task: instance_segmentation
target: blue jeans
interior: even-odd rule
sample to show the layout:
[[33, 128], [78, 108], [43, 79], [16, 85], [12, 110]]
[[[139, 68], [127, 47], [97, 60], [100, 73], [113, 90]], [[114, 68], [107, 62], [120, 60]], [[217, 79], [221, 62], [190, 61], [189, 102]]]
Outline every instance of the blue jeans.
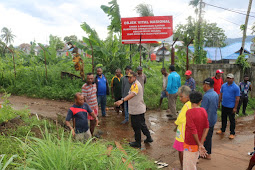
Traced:
[[106, 107], [106, 103], [107, 97], [106, 95], [102, 96], [97, 96], [98, 107], [100, 104], [101, 106], [101, 108], [102, 116], [106, 116], [106, 110], [105, 112]]
[[128, 101], [126, 101], [125, 100], [124, 105], [125, 119], [126, 120], [128, 121], [129, 119], [128, 106]]

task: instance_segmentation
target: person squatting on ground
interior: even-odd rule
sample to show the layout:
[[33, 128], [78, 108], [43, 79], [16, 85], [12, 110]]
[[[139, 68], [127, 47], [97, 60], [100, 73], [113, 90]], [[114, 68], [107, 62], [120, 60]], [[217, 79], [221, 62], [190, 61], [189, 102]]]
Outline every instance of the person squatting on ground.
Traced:
[[222, 74], [225, 73], [220, 69], [219, 69], [216, 71], [216, 75], [213, 77], [212, 78], [214, 81], [214, 90], [219, 96], [221, 87], [222, 86], [224, 82], [222, 78]]
[[128, 79], [130, 84], [132, 84], [128, 95], [120, 100], [114, 103], [114, 104], [118, 106], [122, 104], [123, 102], [128, 101], [129, 101], [128, 105], [129, 113], [131, 116], [131, 122], [135, 135], [135, 142], [131, 142], [128, 144], [132, 147], [142, 148], [141, 147], [141, 130], [146, 137], [147, 137], [144, 141], [144, 143], [148, 143], [153, 142], [151, 135], [149, 131], [145, 122], [145, 118], [144, 115], [146, 111], [146, 106], [143, 99], [143, 90], [141, 85], [137, 79], [136, 81], [136, 76], [138, 75], [134, 72], [130, 72], [128, 75]]
[[[161, 105], [162, 105], [163, 98], [167, 98], [166, 91], [167, 83], [168, 75], [169, 75], [164, 67], [163, 69], [162, 67], [161, 72], [163, 76], [162, 81], [163, 81], [162, 90], [160, 98], [159, 107], [159, 111], [161, 109]], [[169, 110], [169, 106], [168, 104], [168, 108]]]
[[222, 112], [221, 116], [222, 120], [222, 125], [221, 130], [217, 131], [217, 134], [222, 134], [225, 132], [227, 124], [227, 117], [229, 117], [230, 123], [230, 134], [229, 139], [234, 139], [235, 137], [235, 115], [239, 101], [240, 95], [240, 91], [239, 87], [235, 84], [234, 79], [234, 75], [230, 73], [230, 74], [227, 75], [227, 82], [222, 85], [219, 98], [219, 107], [222, 99]]
[[166, 91], [167, 91], [166, 93], [168, 97], [168, 101], [170, 112], [169, 116], [168, 114], [169, 119], [176, 119], [176, 107], [177, 93], [178, 89], [181, 85], [181, 79], [179, 74], [175, 71], [175, 67], [172, 65], [170, 65], [169, 68], [170, 73], [168, 77], [168, 79]]
[[188, 69], [185, 73], [186, 78], [185, 85], [190, 87], [193, 92], [196, 88], [196, 85], [195, 80], [191, 77], [192, 73], [193, 72], [189, 70]]
[[[87, 117], [89, 113], [96, 121], [96, 125], [98, 124], [98, 120], [95, 114], [88, 105], [87, 103], [84, 103], [84, 98], [82, 94], [80, 93], [76, 93], [74, 97], [75, 98], [75, 102], [73, 106], [68, 110], [68, 113], [66, 119], [66, 124], [70, 129], [72, 133], [73, 137], [75, 137], [75, 139], [80, 141], [84, 141], [88, 140], [91, 136], [91, 134], [88, 125], [88, 121]], [[71, 125], [70, 121], [72, 119], [73, 121], [74, 129]]]
[[[121, 69], [118, 68], [117, 70], [116, 68], [115, 75], [112, 79], [111, 82], [111, 91], [112, 97], [115, 101], [115, 102], [121, 99], [122, 98], [121, 91], [121, 78], [123, 75], [121, 73]], [[119, 113], [120, 109], [121, 108], [117, 106], [115, 107], [114, 107], [116, 112]]]
[[245, 75], [244, 77], [244, 81], [240, 82], [239, 86], [240, 90], [240, 98], [239, 103], [237, 109], [237, 114], [239, 114], [239, 111], [242, 104], [243, 106], [243, 115], [246, 115], [246, 109], [248, 102], [248, 92], [251, 91], [251, 82], [249, 82], [249, 76]]
[[214, 126], [217, 121], [217, 113], [219, 97], [217, 93], [214, 90], [214, 82], [212, 78], [208, 78], [203, 81], [203, 89], [205, 93], [202, 99], [201, 106], [202, 107], [206, 110], [208, 116], [209, 126], [209, 130], [206, 139], [204, 143], [204, 146], [207, 151], [208, 155], [207, 154], [206, 159], [211, 159], [211, 158], [212, 138], [214, 129]]
[[[128, 80], [128, 76], [129, 72], [133, 71], [132, 70], [130, 66], [126, 66], [125, 71], [125, 76], [124, 76], [121, 78], [122, 88], [121, 87], [122, 91], [122, 98], [124, 98], [128, 95], [131, 85]], [[125, 117], [124, 121], [121, 122], [121, 124], [123, 124], [128, 123], [129, 119], [128, 101], [124, 101], [124, 111]]]
[[[82, 94], [84, 97], [84, 102], [86, 102], [93, 111], [95, 114], [97, 118], [98, 115], [98, 108], [97, 97], [96, 95], [97, 91], [96, 84], [94, 84], [94, 77], [92, 73], [87, 73], [87, 79], [86, 83], [82, 86]], [[96, 124], [96, 119], [94, 119], [89, 113], [88, 116], [88, 120], [90, 120], [90, 130], [92, 137], [93, 135]]]
[[175, 124], [177, 127], [176, 132], [176, 136], [175, 141], [173, 145], [173, 148], [177, 150], [179, 153], [179, 158], [181, 166], [182, 168], [183, 166], [183, 150], [184, 150], [183, 146], [185, 134], [186, 120], [186, 113], [188, 109], [191, 109], [191, 102], [189, 101], [189, 97], [191, 90], [188, 86], [184, 85], [178, 89], [178, 93], [180, 101], [184, 104], [181, 110], [181, 111], [178, 116], [176, 122], [175, 120]]
[[108, 82], [105, 76], [102, 74], [103, 72], [102, 68], [98, 67], [97, 70], [97, 74], [95, 78], [95, 81], [97, 89], [97, 99], [98, 105], [101, 105], [101, 110], [103, 118], [104, 117], [106, 116], [106, 107], [107, 95], [109, 95], [109, 89]]
[[138, 67], [137, 68], [137, 79], [140, 83], [144, 91], [144, 87], [145, 85], [147, 80], [146, 76], [143, 72], [143, 68], [140, 66]]
[[203, 145], [207, 135], [209, 128], [209, 124], [207, 114], [205, 109], [198, 106], [201, 104], [202, 96], [201, 92], [194, 91], [189, 95], [192, 109], [189, 109], [186, 113], [186, 127], [184, 143], [184, 147], [183, 166], [183, 170], [197, 170], [196, 165], [198, 160], [199, 154], [201, 157], [205, 157], [207, 155], [206, 150]]

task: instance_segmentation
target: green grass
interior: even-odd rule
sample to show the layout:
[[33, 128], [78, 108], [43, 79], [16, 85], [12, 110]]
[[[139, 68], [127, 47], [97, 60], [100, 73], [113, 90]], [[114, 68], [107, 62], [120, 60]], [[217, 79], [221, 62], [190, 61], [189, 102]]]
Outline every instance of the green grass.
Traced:
[[[2, 126], [0, 129], [2, 133], [0, 136], [0, 159], [0, 169], [12, 169], [16, 168], [21, 169], [43, 169], [41, 170], [50, 169], [57, 169], [61, 170], [68, 169], [105, 169], [126, 170], [129, 163], [132, 163], [135, 169], [156, 169], [154, 163], [147, 156], [140, 154], [138, 150], [131, 148], [124, 144], [123, 146], [128, 154], [128, 156], [114, 146], [110, 156], [107, 155], [107, 146], [110, 145], [115, 146], [114, 142], [108, 142], [101, 140], [94, 141], [90, 140], [84, 143], [74, 141], [69, 130], [67, 131], [62, 127], [56, 125], [53, 121], [47, 120], [38, 120], [36, 116], [31, 116], [28, 114], [23, 114], [22, 115], [15, 114], [15, 116], [19, 116], [19, 119], [11, 117], [10, 116], [6, 122], [6, 128]], [[8, 114], [14, 111], [10, 105], [6, 105], [4, 108], [6, 112], [0, 112], [2, 114], [6, 113]], [[18, 113], [28, 113], [28, 109]], [[122, 157], [126, 159], [126, 163], [122, 163]], [[8, 103], [8, 99], [4, 100]]]
[[[45, 129], [43, 138], [28, 137], [25, 142], [18, 139], [22, 144], [22, 150], [26, 153], [23, 158], [24, 162], [19, 166], [23, 167], [42, 170], [49, 169], [69, 170], [70, 169], [105, 169], [126, 170], [128, 163], [132, 163], [135, 169], [156, 169], [152, 161], [148, 160], [146, 156], [139, 154], [138, 151], [129, 147], [127, 150], [128, 156], [121, 151], [115, 147], [112, 151], [110, 156], [107, 155], [107, 145], [114, 145], [113, 143], [100, 141], [92, 142], [92, 139], [85, 143], [77, 142], [73, 141], [71, 134], [66, 138], [63, 131], [60, 139], [48, 132], [46, 127]], [[128, 161], [126, 163], [122, 163], [122, 157]]]

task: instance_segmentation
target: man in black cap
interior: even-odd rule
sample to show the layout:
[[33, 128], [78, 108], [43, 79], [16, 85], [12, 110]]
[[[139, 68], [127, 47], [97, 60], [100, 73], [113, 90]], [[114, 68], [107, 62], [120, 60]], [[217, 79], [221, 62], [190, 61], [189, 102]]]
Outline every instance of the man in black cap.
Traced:
[[[122, 91], [122, 98], [124, 98], [128, 95], [131, 85], [128, 80], [128, 76], [129, 72], [133, 71], [132, 70], [130, 66], [126, 66], [125, 71], [125, 77], [124, 75], [121, 79], [122, 89], [121, 87]], [[128, 105], [128, 101], [123, 102], [124, 104], [124, 111], [125, 117], [124, 121], [121, 122], [121, 124], [125, 124], [128, 123], [129, 119]]]
[[205, 93], [202, 100], [201, 107], [202, 107], [207, 111], [209, 124], [209, 129], [206, 139], [206, 141], [204, 142], [204, 146], [207, 151], [208, 155], [206, 157], [207, 159], [211, 159], [211, 155], [212, 139], [213, 132], [215, 123], [217, 122], [217, 116], [218, 102], [219, 98], [217, 93], [214, 90], [214, 81], [212, 78], [208, 78], [203, 81], [203, 89]]
[[142, 86], [142, 87], [144, 91], [144, 86], [146, 82], [146, 76], [143, 72], [143, 68], [140, 66], [138, 67], [137, 68], [137, 79], [140, 83]]

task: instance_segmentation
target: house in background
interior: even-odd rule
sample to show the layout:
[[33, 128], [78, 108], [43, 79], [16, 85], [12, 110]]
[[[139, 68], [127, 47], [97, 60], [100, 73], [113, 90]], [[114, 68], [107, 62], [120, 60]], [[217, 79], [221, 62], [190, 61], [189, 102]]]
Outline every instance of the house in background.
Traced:
[[[164, 46], [164, 48], [162, 44], [159, 46], [155, 47], [151, 53], [152, 54], [156, 54], [156, 61], [163, 61], [163, 51], [164, 53], [165, 61], [170, 61], [171, 57], [171, 51], [172, 45], [167, 43], [165, 43]], [[176, 51], [178, 50], [175, 48], [177, 46], [183, 46], [183, 42], [181, 41], [176, 41], [175, 45], [174, 43], [175, 52]], [[174, 57], [177, 58], [177, 56]]]
[[[240, 54], [241, 46], [242, 46], [242, 42], [237, 42], [232, 44], [231, 44], [221, 48], [217, 47], [204, 47], [204, 49], [207, 53], [208, 63], [223, 63], [234, 64], [236, 60]], [[252, 42], [246, 42], [244, 48], [244, 54], [247, 56], [244, 58], [249, 58], [249, 54], [251, 53], [250, 48], [252, 44]], [[194, 46], [189, 46], [189, 48], [194, 54]]]

